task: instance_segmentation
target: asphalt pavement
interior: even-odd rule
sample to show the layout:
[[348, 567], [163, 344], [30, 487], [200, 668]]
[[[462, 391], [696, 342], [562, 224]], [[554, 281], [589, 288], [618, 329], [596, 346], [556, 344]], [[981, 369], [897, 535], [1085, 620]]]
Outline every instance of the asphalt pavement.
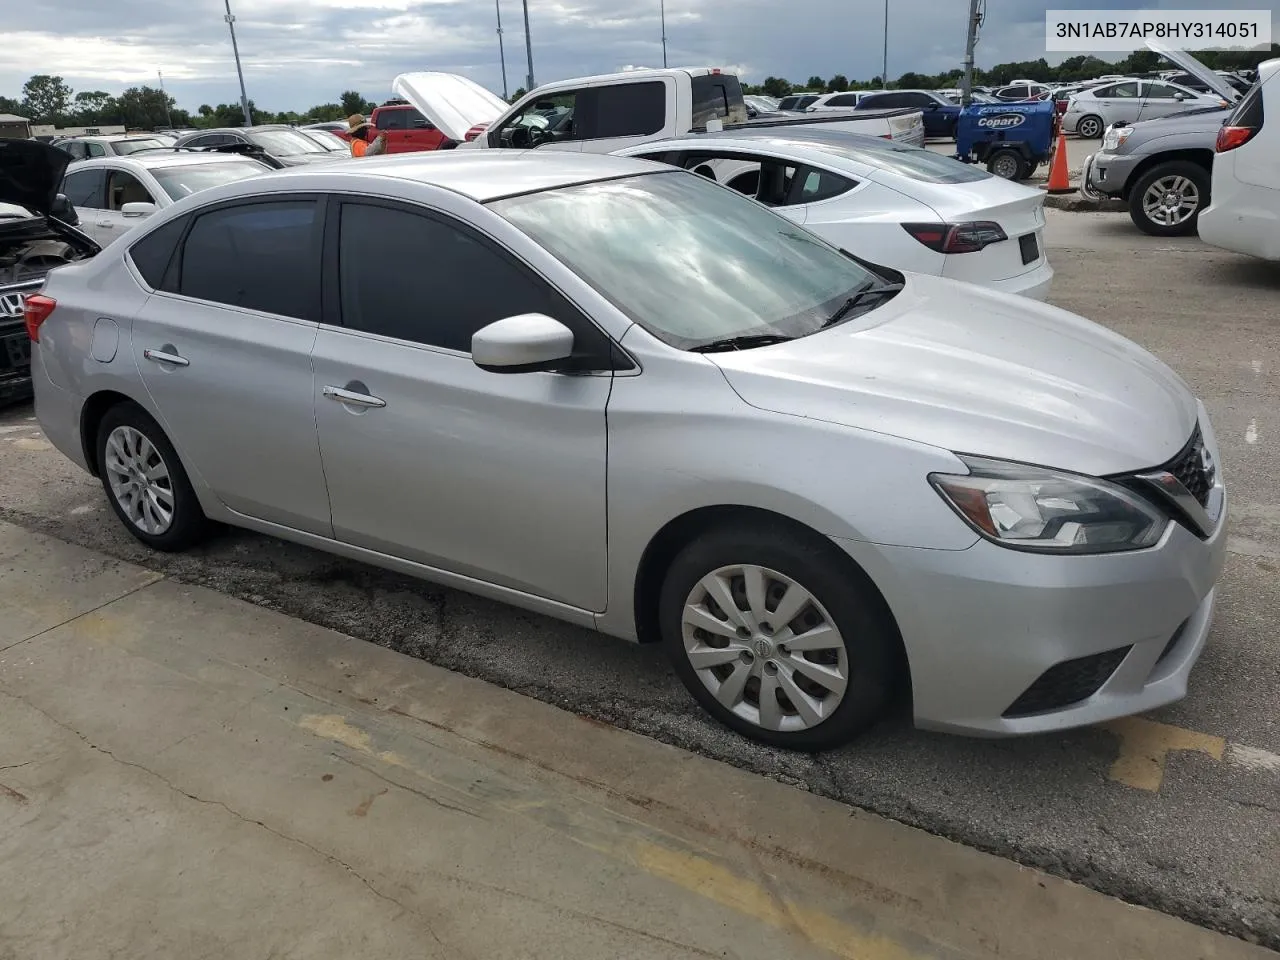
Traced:
[[1194, 239], [1170, 241], [1140, 235], [1125, 216], [1048, 212], [1047, 244], [1057, 275], [1051, 300], [1134, 338], [1177, 369], [1206, 403], [1214, 420], [1232, 500], [1229, 550], [1217, 623], [1184, 702], [1139, 719], [1075, 732], [1008, 741], [980, 741], [916, 732], [902, 713], [842, 750], [810, 758], [766, 749], [724, 731], [698, 711], [656, 648], [634, 647], [497, 604], [259, 536], [230, 530], [197, 552], [172, 557], [149, 553], [126, 535], [106, 506], [100, 487], [65, 460], [41, 437], [29, 405], [0, 414], [0, 520], [88, 547], [396, 650], [830, 798], [836, 799], [1226, 932], [1280, 949], [1280, 539], [1276, 438], [1280, 431], [1279, 269], [1211, 249]]

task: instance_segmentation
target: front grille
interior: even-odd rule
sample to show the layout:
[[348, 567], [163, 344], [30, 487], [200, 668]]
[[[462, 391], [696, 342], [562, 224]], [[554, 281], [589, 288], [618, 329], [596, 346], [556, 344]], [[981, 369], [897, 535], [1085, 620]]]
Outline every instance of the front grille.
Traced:
[[1163, 468], [1176, 477], [1193, 497], [1203, 506], [1207, 506], [1209, 495], [1216, 481], [1217, 468], [1204, 443], [1201, 431], [1198, 424], [1187, 444], [1180, 453]]
[[1126, 647], [1062, 662], [1046, 670], [1002, 715], [1007, 718], [1043, 713], [1064, 708], [1088, 699], [1111, 677], [1132, 647]]

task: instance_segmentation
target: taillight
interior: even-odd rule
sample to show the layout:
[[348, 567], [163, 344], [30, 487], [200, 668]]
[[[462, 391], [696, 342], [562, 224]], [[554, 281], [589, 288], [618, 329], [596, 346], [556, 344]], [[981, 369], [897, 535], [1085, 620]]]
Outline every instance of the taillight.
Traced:
[[906, 223], [901, 226], [918, 241], [935, 252], [948, 254], [980, 251], [988, 245], [1007, 240], [1007, 236], [998, 223], [987, 221], [977, 221], [951, 224], [945, 223]]
[[478, 138], [487, 128], [487, 124], [478, 124], [471, 127], [466, 133], [464, 138], [466, 142], [471, 142]]
[[33, 294], [25, 297], [24, 304], [24, 314], [26, 330], [31, 341], [38, 342], [40, 326], [47, 320], [56, 306], [56, 300], [42, 295]]
[[1248, 142], [1257, 132], [1257, 128], [1244, 126], [1225, 126], [1220, 129], [1216, 142], [1216, 153], [1223, 153], [1237, 148]]

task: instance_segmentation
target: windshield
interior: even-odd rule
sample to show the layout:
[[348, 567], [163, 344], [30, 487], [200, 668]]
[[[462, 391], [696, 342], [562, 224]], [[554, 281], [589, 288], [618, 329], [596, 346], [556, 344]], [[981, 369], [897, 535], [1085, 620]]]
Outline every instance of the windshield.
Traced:
[[290, 130], [268, 130], [251, 133], [251, 139], [269, 154], [278, 157], [302, 154], [311, 154], [328, 152], [320, 144], [301, 134]]
[[206, 189], [269, 172], [269, 168], [255, 161], [247, 160], [223, 163], [208, 163], [156, 168], [152, 168], [150, 172], [168, 196], [175, 201]]
[[128, 155], [139, 151], [165, 148], [171, 144], [162, 139], [146, 139], [123, 140], [112, 143], [112, 150], [118, 155]]
[[681, 349], [693, 349], [729, 338], [772, 333], [789, 339], [814, 333], [853, 295], [882, 281], [844, 253], [757, 202], [691, 173], [674, 171], [568, 187], [493, 201], [489, 206], [536, 241], [653, 335]]
[[349, 147], [341, 138], [326, 130], [312, 129], [303, 131], [304, 135], [320, 144], [327, 152], [349, 152]]

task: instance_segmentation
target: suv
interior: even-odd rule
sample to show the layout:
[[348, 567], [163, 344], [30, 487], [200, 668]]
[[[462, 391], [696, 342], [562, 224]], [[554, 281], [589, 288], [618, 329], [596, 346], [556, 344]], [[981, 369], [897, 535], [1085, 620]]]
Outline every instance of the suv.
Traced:
[[117, 135], [96, 135], [61, 138], [52, 141], [53, 145], [67, 152], [74, 161], [109, 156], [124, 156], [144, 150], [161, 149], [172, 145], [171, 139], [163, 137]]
[[24, 295], [38, 291], [51, 268], [97, 255], [101, 247], [74, 227], [78, 220], [73, 207], [57, 191], [70, 158], [64, 151], [36, 140], [0, 140], [0, 246], [0, 403], [30, 396], [30, 344], [25, 325]]
[[387, 153], [415, 152], [442, 149], [456, 146], [456, 142], [447, 137], [423, 116], [421, 112], [405, 100], [391, 100], [374, 109], [371, 118], [374, 127], [385, 136]]

